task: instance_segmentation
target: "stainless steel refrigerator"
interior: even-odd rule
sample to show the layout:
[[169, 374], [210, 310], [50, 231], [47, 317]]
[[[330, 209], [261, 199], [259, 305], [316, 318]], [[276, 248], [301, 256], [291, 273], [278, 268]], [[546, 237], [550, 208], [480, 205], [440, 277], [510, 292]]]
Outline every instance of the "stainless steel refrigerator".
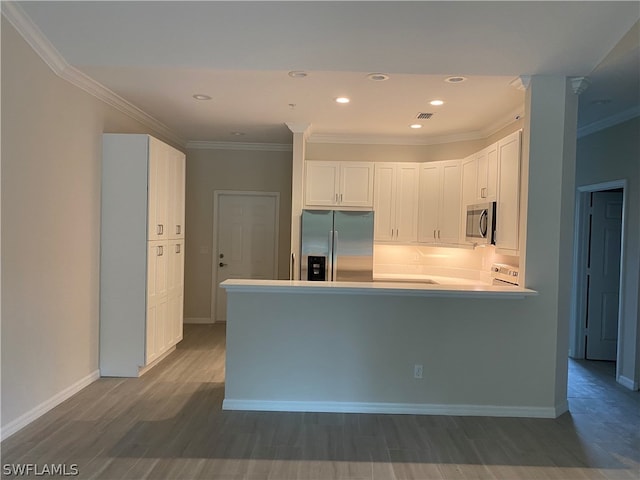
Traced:
[[303, 210], [301, 221], [301, 246], [300, 279], [316, 281], [373, 281], [373, 248], [374, 214], [370, 211], [307, 210]]

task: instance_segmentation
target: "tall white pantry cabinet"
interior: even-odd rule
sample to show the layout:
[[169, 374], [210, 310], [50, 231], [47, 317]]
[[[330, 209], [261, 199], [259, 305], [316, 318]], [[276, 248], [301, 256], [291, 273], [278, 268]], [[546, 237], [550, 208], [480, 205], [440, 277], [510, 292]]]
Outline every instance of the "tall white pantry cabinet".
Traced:
[[138, 377], [171, 352], [182, 338], [184, 283], [184, 241], [185, 155], [151, 136], [142, 134], [103, 134], [101, 221], [100, 308], [100, 376]]

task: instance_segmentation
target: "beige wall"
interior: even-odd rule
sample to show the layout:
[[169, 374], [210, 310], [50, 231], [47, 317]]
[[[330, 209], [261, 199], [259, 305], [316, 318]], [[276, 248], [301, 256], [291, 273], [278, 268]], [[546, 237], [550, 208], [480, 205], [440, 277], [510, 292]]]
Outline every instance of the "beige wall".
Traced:
[[291, 181], [292, 153], [288, 151], [189, 149], [187, 153], [186, 212], [185, 230], [186, 234], [185, 281], [185, 309], [184, 314], [186, 319], [211, 319], [212, 255], [213, 229], [213, 202], [215, 190], [280, 192], [279, 271], [279, 278], [288, 279], [289, 267], [291, 210]]
[[311, 160], [396, 162], [422, 162], [461, 159], [478, 151], [517, 130], [523, 128], [524, 119], [522, 118], [506, 126], [484, 139], [429, 145], [394, 145], [317, 143], [309, 142], [306, 146], [306, 159]]
[[619, 341], [619, 347], [622, 355], [618, 373], [631, 381], [640, 382], [640, 352], [639, 344], [640, 324], [638, 298], [639, 289], [640, 251], [640, 117], [579, 139], [577, 143], [577, 162], [576, 187], [585, 186], [623, 179], [627, 179], [627, 187], [624, 192], [626, 210], [623, 242], [624, 246], [623, 254], [625, 263], [623, 273], [621, 295], [623, 299], [621, 313], [623, 334]]
[[2, 317], [2, 424], [3, 430], [71, 386], [96, 374], [98, 367], [98, 341], [101, 136], [103, 132], [149, 132], [141, 125], [57, 76], [47, 67], [3, 17], [2, 22]]

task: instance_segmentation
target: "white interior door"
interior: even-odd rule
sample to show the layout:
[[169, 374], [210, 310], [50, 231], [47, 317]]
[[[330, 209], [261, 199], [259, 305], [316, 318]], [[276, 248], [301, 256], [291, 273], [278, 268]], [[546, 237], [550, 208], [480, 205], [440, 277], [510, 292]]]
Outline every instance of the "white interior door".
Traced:
[[217, 210], [214, 232], [216, 243], [214, 251], [215, 309], [215, 321], [226, 321], [226, 292], [217, 285], [229, 278], [241, 279], [277, 279], [277, 238], [278, 198], [277, 194], [243, 193], [231, 193], [221, 193], [216, 196]]
[[620, 271], [622, 212], [623, 196], [622, 192], [593, 192], [592, 199], [591, 238], [589, 253], [587, 307], [587, 326], [586, 359], [616, 361], [617, 343]]

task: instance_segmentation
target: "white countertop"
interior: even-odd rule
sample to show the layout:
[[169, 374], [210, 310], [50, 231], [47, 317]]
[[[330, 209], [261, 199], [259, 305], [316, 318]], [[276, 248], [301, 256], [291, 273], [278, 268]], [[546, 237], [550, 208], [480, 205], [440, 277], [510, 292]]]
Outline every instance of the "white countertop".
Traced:
[[[478, 281], [458, 279], [452, 279], [448, 277], [428, 277], [437, 282], [438, 278], [450, 280], [448, 284], [432, 284], [421, 282], [385, 281], [363, 282], [321, 282], [277, 280], [230, 279], [223, 282], [219, 285], [229, 292], [244, 292], [265, 293], [269, 292], [307, 294], [311, 293], [318, 294], [386, 295], [407, 296], [442, 297], [487, 298], [521, 299], [528, 296], [538, 295], [536, 291], [516, 286], [494, 286]], [[458, 280], [463, 283], [452, 282]]]
[[390, 282], [417, 283], [432, 281], [439, 285], [458, 286], [456, 285], [479, 286], [489, 286], [491, 285], [478, 279], [460, 278], [456, 277], [432, 275], [418, 274], [406, 274], [384, 273], [374, 273], [373, 277], [375, 282], [385, 281]]

